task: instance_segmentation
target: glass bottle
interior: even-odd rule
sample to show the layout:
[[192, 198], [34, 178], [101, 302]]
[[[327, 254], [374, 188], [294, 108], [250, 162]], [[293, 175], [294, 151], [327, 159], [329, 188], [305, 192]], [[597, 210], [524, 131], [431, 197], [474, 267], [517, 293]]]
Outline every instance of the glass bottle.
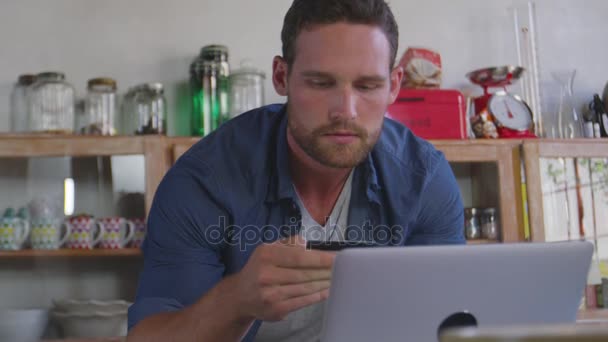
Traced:
[[558, 83], [560, 88], [560, 92], [559, 105], [556, 113], [557, 121], [557, 130], [558, 138], [565, 139], [581, 138], [584, 137], [583, 131], [584, 131], [583, 119], [576, 108], [574, 101], [574, 94], [573, 87], [576, 74], [576, 70], [567, 70], [569, 71], [553, 72], [552, 75], [554, 81]]
[[482, 211], [481, 226], [481, 235], [483, 239], [497, 240], [499, 235], [499, 230], [500, 232], [499, 225], [497, 219], [497, 212], [496, 208], [487, 208]]
[[86, 126], [82, 128], [84, 134], [101, 135], [116, 135], [115, 121], [117, 109], [117, 85], [115, 80], [110, 78], [96, 78], [88, 81], [88, 90], [85, 102], [85, 114]]
[[31, 86], [36, 80], [36, 76], [29, 74], [19, 75], [17, 83], [14, 86], [10, 97], [11, 131], [16, 133], [29, 131], [29, 123], [28, 94], [31, 88]]
[[74, 129], [74, 117], [75, 91], [71, 84], [65, 81], [65, 74], [57, 72], [45, 72], [37, 75], [37, 80], [32, 86], [28, 95], [29, 111], [29, 123], [31, 131], [53, 133], [73, 133]]
[[465, 208], [465, 236], [467, 240], [472, 240], [481, 238], [481, 230], [479, 218], [479, 210], [476, 208]]

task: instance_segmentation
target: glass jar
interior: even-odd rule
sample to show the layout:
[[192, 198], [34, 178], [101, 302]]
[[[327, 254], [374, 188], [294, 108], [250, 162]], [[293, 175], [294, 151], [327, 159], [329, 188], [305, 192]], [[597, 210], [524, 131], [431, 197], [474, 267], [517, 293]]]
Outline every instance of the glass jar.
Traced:
[[232, 73], [230, 77], [230, 84], [231, 88], [230, 97], [230, 118], [233, 118], [243, 113], [253, 109], [258, 108], [264, 105], [264, 87], [265, 73], [252, 67], [248, 62], [242, 62], [240, 68]]
[[476, 208], [465, 208], [465, 236], [467, 240], [479, 239], [481, 236], [481, 230], [479, 216], [479, 210]]
[[160, 83], [148, 83], [137, 87], [134, 92], [133, 97], [133, 111], [131, 117], [129, 126], [134, 128], [134, 133], [138, 135], [144, 135], [157, 134], [162, 135], [166, 134], [166, 101], [164, 95], [164, 86]]
[[221, 125], [222, 121], [220, 106], [221, 106], [217, 88], [219, 70], [215, 64], [208, 62], [202, 62], [197, 71], [199, 76], [200, 86], [193, 87], [193, 102], [192, 125], [192, 133], [196, 136], [205, 136], [217, 129]]
[[29, 131], [29, 122], [28, 96], [31, 86], [36, 80], [36, 76], [29, 74], [19, 75], [17, 83], [14, 86], [10, 97], [11, 131], [16, 133]]
[[497, 240], [499, 236], [499, 224], [497, 221], [497, 212], [496, 208], [487, 208], [482, 211], [481, 224], [481, 235], [483, 239]]
[[121, 102], [120, 109], [121, 114], [119, 119], [118, 130], [120, 134], [125, 135], [134, 135], [140, 126], [139, 123], [139, 118], [138, 118], [134, 101], [135, 95], [139, 92], [143, 85], [137, 85], [139, 86], [130, 87], [124, 95]]
[[110, 78], [96, 78], [88, 81], [88, 90], [85, 102], [85, 106], [84, 127], [80, 128], [81, 133], [95, 135], [116, 135], [115, 121], [117, 109], [117, 86], [116, 81]]
[[202, 48], [199, 55], [192, 63], [190, 67], [190, 85], [192, 101], [192, 113], [191, 117], [192, 125], [192, 134], [199, 136], [207, 135], [229, 119], [229, 98], [230, 88], [229, 83], [230, 67], [228, 61], [228, 50], [225, 46], [219, 45], [210, 45]]
[[228, 60], [229, 55], [227, 47], [222, 45], [209, 45], [201, 49], [200, 55], [203, 61], [207, 62], [211, 62], [214, 67], [217, 71], [217, 94], [219, 105], [220, 124], [228, 120], [229, 118], [229, 103], [230, 83], [229, 85], [230, 68]]
[[36, 82], [31, 86], [31, 90], [28, 95], [29, 111], [29, 123], [31, 131], [53, 133], [73, 133], [74, 129], [74, 117], [75, 91], [71, 84], [65, 81], [65, 74], [57, 72], [46, 72], [38, 74]]

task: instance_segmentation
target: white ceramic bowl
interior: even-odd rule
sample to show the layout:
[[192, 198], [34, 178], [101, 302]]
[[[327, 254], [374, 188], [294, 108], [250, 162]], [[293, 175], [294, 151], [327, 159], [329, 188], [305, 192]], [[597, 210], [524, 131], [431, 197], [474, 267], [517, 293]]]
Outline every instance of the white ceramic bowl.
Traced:
[[82, 338], [105, 337], [113, 337], [126, 336], [127, 332], [127, 310], [120, 311], [92, 312], [65, 312], [53, 311], [51, 314], [54, 320], [58, 325], [62, 333], [64, 338]]
[[54, 307], [53, 312], [79, 313], [110, 312], [125, 311], [132, 303], [122, 300], [109, 300], [105, 301], [99, 300], [87, 300], [66, 299], [62, 300], [53, 300]]
[[25, 309], [21, 310], [0, 310], [0, 341], [23, 342], [39, 342], [47, 326], [49, 315], [48, 310], [44, 309]]

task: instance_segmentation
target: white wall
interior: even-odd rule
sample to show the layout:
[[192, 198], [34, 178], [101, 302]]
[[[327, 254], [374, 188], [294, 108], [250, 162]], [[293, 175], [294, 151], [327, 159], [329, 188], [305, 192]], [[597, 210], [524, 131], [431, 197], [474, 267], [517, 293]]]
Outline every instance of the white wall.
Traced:
[[[283, 16], [290, 3], [286, 0], [215, 0], [133, 0], [129, 1], [109, 0], [5, 0], [0, 3], [0, 130], [8, 129], [8, 100], [11, 87], [19, 73], [47, 70], [63, 70], [82, 96], [88, 78], [100, 75], [108, 75], [116, 78], [122, 90], [137, 83], [158, 80], [166, 84], [171, 110], [170, 133], [187, 134], [188, 111], [186, 82], [188, 65], [201, 46], [216, 42], [226, 44], [230, 50], [230, 60], [234, 69], [242, 58], [249, 58], [269, 75], [272, 57], [280, 52], [280, 32]], [[400, 54], [409, 46], [429, 46], [442, 54], [445, 72], [445, 87], [472, 88], [464, 76], [468, 71], [485, 66], [516, 63], [513, 25], [508, 9], [515, 4], [523, 4], [524, 0], [392, 0], [391, 4], [401, 29]], [[608, 77], [607, 48], [603, 41], [608, 30], [608, 0], [536, 0], [538, 11], [539, 51], [543, 80], [549, 80], [549, 72], [567, 68], [577, 68], [579, 72], [575, 84], [579, 105], [588, 100], [593, 92], [601, 92]], [[268, 79], [266, 85], [267, 102], [283, 101], [275, 94]]]

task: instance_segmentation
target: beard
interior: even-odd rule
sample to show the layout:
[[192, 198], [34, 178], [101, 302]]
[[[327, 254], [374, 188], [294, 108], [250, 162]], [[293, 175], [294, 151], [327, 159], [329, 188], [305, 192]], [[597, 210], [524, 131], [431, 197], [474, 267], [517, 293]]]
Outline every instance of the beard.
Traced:
[[[363, 128], [357, 125], [350, 120], [344, 120], [334, 121], [327, 125], [316, 128], [311, 131], [301, 128], [294, 120], [288, 119], [288, 128], [295, 141], [302, 150], [310, 157], [325, 166], [333, 168], [353, 168], [362, 162], [368, 155], [378, 140], [381, 131], [382, 125], [377, 129], [369, 133]], [[352, 132], [357, 136], [353, 143], [343, 144], [334, 143], [329, 139], [322, 137], [337, 131], [347, 131]]]

